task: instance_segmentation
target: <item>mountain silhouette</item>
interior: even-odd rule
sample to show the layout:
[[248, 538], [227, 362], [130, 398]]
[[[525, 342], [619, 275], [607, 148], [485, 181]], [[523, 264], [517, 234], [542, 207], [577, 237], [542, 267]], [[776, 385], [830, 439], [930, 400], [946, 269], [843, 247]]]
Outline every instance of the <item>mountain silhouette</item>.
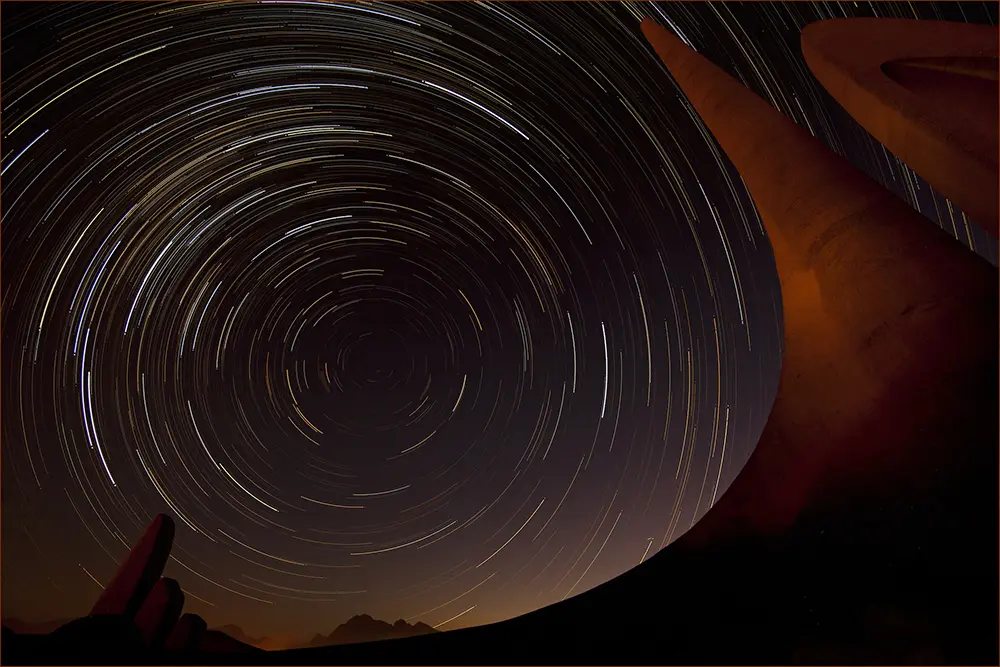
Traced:
[[374, 618], [366, 614], [355, 616], [336, 628], [328, 635], [317, 634], [312, 640], [303, 646], [312, 648], [348, 644], [371, 642], [383, 640], [418, 636], [439, 632], [422, 622], [412, 625], [401, 619], [392, 624]]
[[[266, 636], [258, 638], [252, 636], [248, 634], [241, 628], [234, 624], [227, 624], [210, 630], [211, 633], [221, 633], [238, 642], [249, 646], [268, 651], [285, 649], [291, 646], [297, 647], [303, 644], [294, 641], [289, 642], [288, 638]], [[238, 648], [234, 644], [232, 648]]]
[[[219, 629], [215, 629], [206, 631], [199, 647], [202, 652], [208, 654], [245, 654], [261, 651], [255, 644], [234, 637], [227, 632]], [[240, 629], [234, 626], [226, 626], [229, 627]], [[244, 634], [240, 630], [240, 635]]]
[[247, 634], [238, 626], [234, 624], [228, 624], [213, 629], [214, 631], [223, 633], [239, 642], [253, 646], [261, 647], [262, 644], [267, 644], [269, 641], [268, 637], [256, 638]]

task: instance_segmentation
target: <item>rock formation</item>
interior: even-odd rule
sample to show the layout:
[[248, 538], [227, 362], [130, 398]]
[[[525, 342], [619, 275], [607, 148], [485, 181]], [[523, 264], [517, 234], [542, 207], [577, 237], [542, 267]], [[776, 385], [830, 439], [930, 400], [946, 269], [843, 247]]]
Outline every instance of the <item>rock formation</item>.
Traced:
[[178, 583], [174, 579], [161, 578], [154, 586], [150, 594], [144, 602], [135, 618], [135, 622], [142, 635], [147, 646], [155, 650], [162, 649], [180, 617], [184, 602], [184, 596]]
[[[107, 661], [122, 662], [143, 662], [169, 653], [175, 656], [211, 653], [213, 646], [204, 620], [194, 614], [181, 615], [185, 597], [180, 586], [174, 579], [160, 578], [168, 558], [174, 534], [173, 520], [160, 514], [152, 521], [123, 562], [88, 616], [66, 623], [50, 634], [27, 637], [5, 629], [5, 648], [13, 646], [14, 651], [4, 653], [17, 656], [15, 662], [28, 661], [46, 663]], [[250, 651], [255, 650], [227, 637], [227, 653], [239, 646]]]
[[780, 281], [784, 318], [784, 360], [776, 401], [755, 452], [723, 498], [680, 542], [687, 544], [721, 539], [741, 531], [766, 532], [790, 526], [802, 510], [859, 502], [858, 494], [877, 496], [890, 487], [897, 503], [901, 495], [924, 496], [975, 472], [976, 465], [996, 465], [997, 421], [997, 271], [770, 106], [766, 102], [649, 19], [642, 24], [643, 32], [744, 179], [771, 240]]
[[207, 624], [199, 615], [187, 613], [181, 617], [167, 640], [165, 648], [169, 651], [175, 653], [189, 653], [198, 648], [207, 630]]
[[802, 51], [809, 68], [831, 95], [879, 141], [996, 237], [998, 230], [998, 63], [998, 28], [991, 26], [934, 21], [891, 19], [838, 19], [815, 22], [804, 29], [801, 36]]
[[92, 609], [90, 615], [122, 615], [133, 619], [161, 576], [169, 555], [175, 532], [174, 520], [162, 514], [155, 517], [130, 552]]

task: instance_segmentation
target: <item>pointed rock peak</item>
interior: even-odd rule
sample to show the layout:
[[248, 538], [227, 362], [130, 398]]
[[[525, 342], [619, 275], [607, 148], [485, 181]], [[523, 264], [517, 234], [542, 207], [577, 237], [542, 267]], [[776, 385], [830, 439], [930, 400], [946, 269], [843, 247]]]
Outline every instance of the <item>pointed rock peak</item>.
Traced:
[[113, 614], [134, 617], [162, 574], [171, 549], [175, 531], [174, 521], [168, 516], [161, 513], [155, 517], [138, 540], [91, 611], [91, 615]]

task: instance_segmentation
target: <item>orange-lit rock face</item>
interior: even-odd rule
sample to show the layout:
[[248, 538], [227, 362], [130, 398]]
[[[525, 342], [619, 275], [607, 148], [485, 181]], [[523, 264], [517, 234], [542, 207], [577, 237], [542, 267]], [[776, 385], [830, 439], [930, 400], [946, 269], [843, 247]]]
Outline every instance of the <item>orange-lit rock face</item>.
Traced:
[[855, 498], [915, 497], [968, 475], [971, 461], [990, 466], [996, 455], [997, 272], [736, 81], [653, 22], [645, 22], [644, 33], [746, 182], [772, 244], [782, 292], [785, 341], [781, 380], [772, 412], [756, 449], [740, 476], [712, 510], [680, 542], [689, 545], [722, 541], [741, 532], [781, 530], [803, 513], [848, 504]]
[[1000, 138], [998, 120], [1000, 116], [1000, 91], [997, 80], [998, 68], [998, 58], [956, 59], [940, 58], [899, 60], [884, 63], [881, 68], [887, 77], [916, 95], [942, 115], [950, 114], [961, 124], [972, 128], [992, 145], [996, 146]]
[[837, 19], [810, 24], [802, 33], [802, 50], [809, 68], [826, 89], [871, 134], [995, 236], [998, 223], [998, 103], [997, 70], [998, 31], [995, 27], [944, 22], [888, 19]]

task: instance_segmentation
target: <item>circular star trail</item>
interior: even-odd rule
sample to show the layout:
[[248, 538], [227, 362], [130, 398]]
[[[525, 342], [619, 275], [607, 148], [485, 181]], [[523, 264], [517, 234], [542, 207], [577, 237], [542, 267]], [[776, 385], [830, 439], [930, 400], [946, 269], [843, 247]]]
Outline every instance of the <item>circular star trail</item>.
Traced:
[[167, 572], [184, 586], [188, 610], [261, 636], [325, 633], [356, 612], [450, 628], [508, 618], [585, 591], [648, 558], [691, 526], [723, 493], [752, 451], [774, 397], [780, 356], [780, 299], [766, 235], [742, 183], [641, 37], [640, 19], [655, 18], [995, 263], [993, 241], [837, 110], [812, 81], [798, 52], [798, 31], [810, 20], [853, 14], [993, 21], [996, 7], [911, 5], [454, 4], [346, 4], [267, 1], [258, 3], [29, 5], [3, 11], [3, 416], [4, 606], [27, 617], [84, 614], [143, 525], [158, 511], [174, 516], [179, 530]]

